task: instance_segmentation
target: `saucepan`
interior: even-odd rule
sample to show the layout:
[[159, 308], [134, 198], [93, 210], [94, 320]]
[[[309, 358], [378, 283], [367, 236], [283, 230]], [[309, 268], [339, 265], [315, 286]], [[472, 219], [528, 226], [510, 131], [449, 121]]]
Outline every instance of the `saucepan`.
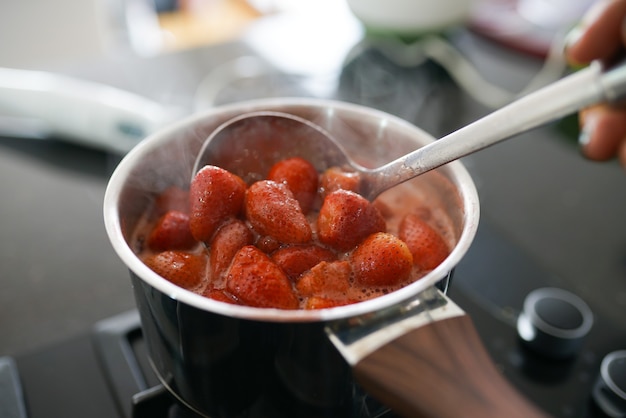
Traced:
[[471, 245], [479, 222], [479, 202], [474, 183], [461, 162], [455, 161], [413, 179], [407, 185], [449, 230], [454, 244], [448, 258], [413, 284], [375, 298], [350, 305], [314, 310], [284, 310], [240, 306], [209, 299], [174, 285], [145, 266], [136, 253], [135, 230], [156, 196], [170, 186], [188, 188], [196, 155], [207, 137], [221, 124], [245, 112], [274, 111], [292, 114], [316, 123], [340, 140], [353, 159], [370, 166], [379, 166], [434, 140], [428, 133], [401, 119], [374, 109], [338, 101], [278, 98], [243, 102], [216, 108], [194, 115], [148, 137], [123, 159], [112, 176], [104, 200], [105, 225], [114, 249], [129, 269], [151, 363], [162, 384], [188, 408], [206, 417], [356, 417], [401, 416], [448, 417], [492, 416], [523, 417], [542, 416], [541, 412], [514, 390], [499, 373], [483, 347], [470, 319], [438, 286], [446, 280]]

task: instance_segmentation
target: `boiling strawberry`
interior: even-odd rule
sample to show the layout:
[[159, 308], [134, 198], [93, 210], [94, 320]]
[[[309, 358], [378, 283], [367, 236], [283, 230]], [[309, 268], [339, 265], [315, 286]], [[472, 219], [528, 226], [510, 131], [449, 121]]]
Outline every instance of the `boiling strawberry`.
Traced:
[[434, 268], [438, 265], [448, 256], [450, 251], [448, 246], [440, 234], [427, 223], [414, 213], [410, 213], [404, 217], [399, 227], [399, 238], [406, 243], [413, 257], [413, 261], [415, 265], [424, 270], [430, 270]]
[[169, 211], [174, 210], [188, 214], [190, 210], [189, 192], [176, 186], [171, 186], [157, 196], [154, 203], [155, 213], [156, 217], [160, 217]]
[[405, 243], [395, 236], [387, 233], [376, 233], [371, 235], [360, 244], [353, 252], [350, 259], [354, 274], [354, 279], [355, 283], [361, 286], [377, 287], [394, 286], [402, 283], [408, 280], [412, 269], [413, 259], [408, 247]]
[[143, 259], [145, 264], [158, 274], [168, 280], [177, 285], [186, 289], [192, 289], [201, 284], [206, 274], [207, 260], [207, 256], [203, 253], [198, 254], [179, 251], [166, 251], [149, 255]]
[[357, 173], [351, 172], [347, 172], [338, 167], [331, 167], [322, 174], [320, 180], [320, 190], [323, 197], [332, 192], [338, 190], [346, 190], [356, 192], [358, 192], [359, 184], [359, 178]]
[[222, 275], [228, 268], [233, 258], [239, 249], [246, 245], [252, 244], [253, 240], [253, 235], [244, 222], [240, 220], [233, 220], [226, 223], [219, 228], [210, 244], [210, 248], [209, 252], [210, 256], [211, 278], [214, 284], [219, 282]]
[[226, 220], [236, 216], [241, 212], [246, 186], [245, 182], [239, 177], [221, 168], [213, 166], [206, 166], [199, 171], [191, 182], [190, 193], [190, 228], [193, 235], [198, 241], [209, 242], [217, 229]]
[[330, 262], [322, 261], [301, 276], [296, 285], [297, 290], [304, 296], [319, 296], [327, 298], [341, 298], [345, 299], [350, 287], [350, 281], [352, 272], [350, 264], [346, 261], [336, 261]]
[[325, 309], [352, 304], [358, 302], [358, 300], [342, 299], [334, 299], [314, 296], [307, 299], [303, 309], [313, 310], [316, 309]]
[[245, 305], [256, 307], [286, 309], [296, 309], [300, 306], [298, 299], [287, 276], [269, 257], [254, 246], [244, 246], [236, 254], [228, 272], [226, 285], [229, 292]]
[[147, 239], [146, 243], [149, 248], [154, 251], [177, 250], [187, 250], [193, 248], [197, 243], [190, 231], [189, 224], [189, 216], [185, 213], [174, 210], [170, 210], [163, 215], [156, 223]]
[[249, 187], [245, 194], [245, 213], [248, 220], [255, 230], [261, 235], [268, 235], [283, 243], [305, 243], [310, 241], [312, 237], [311, 228], [298, 202], [288, 188], [283, 184], [268, 180], [263, 180], [255, 183]]
[[279, 249], [271, 255], [272, 260], [293, 280], [322, 261], [331, 261], [336, 259], [336, 254], [325, 248], [315, 245], [293, 245]]
[[275, 238], [270, 236], [264, 235], [266, 236], [258, 236], [254, 243], [255, 246], [267, 254], [270, 254], [276, 251], [281, 247], [282, 243]]
[[270, 170], [266, 179], [285, 184], [299, 203], [302, 210], [305, 214], [309, 212], [315, 200], [318, 186], [318, 173], [314, 166], [309, 162], [299, 157], [295, 157], [280, 161], [273, 166]]
[[325, 198], [319, 213], [317, 224], [318, 235], [321, 242], [338, 250], [345, 251], [352, 249], [368, 236], [376, 232], [383, 232], [387, 229], [385, 221], [376, 207], [363, 197], [353, 192], [342, 190], [338, 190], [328, 194]]
[[219, 289], [212, 288], [208, 288], [203, 292], [203, 296], [222, 302], [233, 304], [238, 304], [236, 300], [233, 297], [223, 290]]

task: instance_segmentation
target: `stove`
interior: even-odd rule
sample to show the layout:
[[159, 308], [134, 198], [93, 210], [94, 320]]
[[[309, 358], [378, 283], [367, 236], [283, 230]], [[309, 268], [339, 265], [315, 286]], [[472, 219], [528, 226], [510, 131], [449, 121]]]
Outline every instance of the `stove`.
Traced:
[[[476, 240], [456, 270], [447, 294], [472, 317], [485, 346], [503, 375], [529, 400], [554, 417], [573, 418], [624, 416], [624, 399], [614, 394], [624, 394], [624, 350], [626, 346], [626, 323], [622, 318], [626, 303], [626, 240], [622, 226], [626, 199], [623, 193], [624, 174], [614, 165], [597, 166], [582, 160], [574, 150], [570, 120], [560, 124], [544, 128], [465, 159], [466, 165], [477, 182], [483, 213]], [[150, 365], [138, 315], [132, 307], [93, 322], [91, 327], [47, 346], [0, 357], [0, 416], [8, 418], [77, 417], [103, 418], [196, 417], [163, 388]], [[401, 116], [439, 137], [488, 112], [458, 87], [438, 64], [427, 60], [411, 66], [398, 65], [375, 48], [360, 47], [342, 66], [333, 98], [364, 104]], [[555, 287], [580, 298], [593, 314], [593, 325], [570, 355], [551, 354], [528, 344], [518, 330], [518, 318], [527, 311], [524, 302], [531, 291]], [[465, 33], [454, 40], [486, 76], [509, 76], [513, 85], [534, 71], [541, 63]], [[572, 316], [553, 306], [548, 309], [552, 324], [570, 326]], [[393, 413], [384, 409], [370, 411], [370, 416], [393, 417]], [[245, 98], [241, 91], [233, 92], [237, 100]], [[81, 306], [77, 313], [89, 310], [90, 306]], [[208, 51], [197, 51], [198, 58]]]

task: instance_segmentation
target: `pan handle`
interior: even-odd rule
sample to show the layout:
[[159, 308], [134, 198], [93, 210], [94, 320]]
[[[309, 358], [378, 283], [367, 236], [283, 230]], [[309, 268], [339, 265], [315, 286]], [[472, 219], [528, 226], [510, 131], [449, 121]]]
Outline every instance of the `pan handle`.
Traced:
[[506, 381], [497, 369], [483, 346], [470, 317], [465, 314], [433, 322], [408, 332], [379, 348], [353, 365], [356, 380], [371, 394], [400, 415], [408, 417], [516, 417], [522, 418], [543, 417], [548, 416], [525, 399]]

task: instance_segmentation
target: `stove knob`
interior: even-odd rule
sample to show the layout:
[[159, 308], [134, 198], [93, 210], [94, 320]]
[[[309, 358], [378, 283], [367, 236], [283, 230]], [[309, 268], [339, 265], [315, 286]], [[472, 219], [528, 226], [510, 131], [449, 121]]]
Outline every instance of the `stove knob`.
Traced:
[[523, 312], [518, 316], [517, 327], [518, 334], [525, 345], [534, 351], [550, 357], [563, 358], [572, 356], [577, 353], [585, 337], [591, 329], [593, 322], [593, 315], [587, 304], [577, 296], [565, 290], [554, 288], [540, 288], [529, 293], [524, 301]]
[[605, 356], [602, 362], [599, 376], [594, 387], [592, 395], [596, 403], [608, 417], [626, 417], [626, 350], [619, 350], [611, 353]]

